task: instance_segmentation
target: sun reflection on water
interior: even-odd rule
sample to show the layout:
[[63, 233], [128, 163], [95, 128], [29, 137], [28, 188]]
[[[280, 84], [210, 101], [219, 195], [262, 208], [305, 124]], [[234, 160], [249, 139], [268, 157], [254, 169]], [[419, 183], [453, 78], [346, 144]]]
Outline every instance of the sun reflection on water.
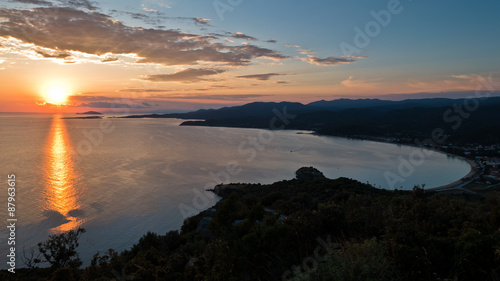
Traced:
[[78, 194], [75, 185], [75, 181], [77, 176], [74, 170], [74, 165], [72, 156], [70, 152], [69, 142], [64, 121], [60, 116], [55, 116], [53, 120], [50, 139], [46, 151], [46, 164], [45, 171], [46, 175], [45, 196], [45, 206], [42, 207], [47, 215], [48, 213], [48, 219], [53, 221], [57, 226], [50, 229], [51, 233], [60, 233], [75, 229], [82, 225], [84, 220], [81, 216], [82, 213], [80, 209]]

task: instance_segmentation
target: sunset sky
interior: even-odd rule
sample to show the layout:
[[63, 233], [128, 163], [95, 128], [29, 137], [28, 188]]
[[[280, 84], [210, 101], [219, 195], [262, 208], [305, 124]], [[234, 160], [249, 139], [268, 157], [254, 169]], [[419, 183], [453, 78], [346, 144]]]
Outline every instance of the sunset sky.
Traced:
[[279, 0], [114, 0], [98, 1], [76, 0], [2, 0], [0, 4], [0, 112], [78, 112], [92, 110], [107, 112], [153, 112], [191, 110], [241, 104], [256, 101], [295, 101], [305, 103], [323, 99], [372, 97], [390, 99], [409, 97], [441, 96], [458, 97], [461, 91], [475, 91], [485, 79], [496, 82], [500, 77], [499, 1], [431, 0], [340, 1], [336, 0], [301, 1]]

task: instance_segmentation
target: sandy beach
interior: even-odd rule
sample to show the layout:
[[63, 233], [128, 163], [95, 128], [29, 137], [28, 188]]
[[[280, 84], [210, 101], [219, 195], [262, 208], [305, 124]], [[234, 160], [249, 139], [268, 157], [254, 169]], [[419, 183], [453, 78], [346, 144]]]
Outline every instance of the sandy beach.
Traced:
[[454, 156], [461, 159], [465, 161], [471, 166], [471, 170], [470, 171], [467, 175], [460, 179], [454, 182], [450, 183], [449, 184], [437, 187], [428, 189], [427, 190], [437, 191], [450, 189], [458, 187], [463, 184], [466, 183], [466, 179], [471, 179], [469, 178], [475, 177], [480, 170], [477, 164], [474, 160], [469, 159], [459, 156]]

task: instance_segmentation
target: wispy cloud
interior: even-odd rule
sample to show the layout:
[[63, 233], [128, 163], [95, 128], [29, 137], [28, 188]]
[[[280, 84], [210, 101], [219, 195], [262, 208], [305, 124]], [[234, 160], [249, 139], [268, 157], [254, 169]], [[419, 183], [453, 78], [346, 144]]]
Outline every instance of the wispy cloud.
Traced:
[[324, 58], [321, 58], [315, 55], [315, 52], [309, 49], [302, 48], [301, 46], [297, 45], [286, 44], [285, 47], [291, 47], [295, 48], [300, 55], [298, 57], [303, 61], [314, 65], [327, 66], [334, 66], [340, 64], [347, 64], [354, 63], [361, 59], [368, 58], [365, 56], [358, 55], [352, 56], [344, 56], [338, 57], [332, 56]]
[[156, 74], [144, 76], [142, 79], [152, 82], [173, 82], [192, 83], [202, 81], [207, 81], [208, 79], [201, 77], [209, 76], [225, 72], [227, 70], [219, 69], [215, 69], [211, 68], [201, 69], [188, 68], [188, 69], [183, 70], [170, 74]]
[[198, 18], [194, 18], [192, 19], [196, 22], [194, 23], [205, 25], [209, 24], [210, 20], [211, 21], [210, 19], [202, 18], [196, 17]]
[[349, 76], [348, 79], [345, 80], [340, 83], [342, 86], [350, 88], [371, 88], [376, 87], [377, 83], [373, 82], [367, 82], [362, 80], [356, 79], [352, 76]]
[[67, 106], [72, 107], [78, 107], [101, 108], [137, 108], [135, 109], [147, 108], [155, 106], [147, 102], [142, 99], [138, 98], [119, 98], [100, 95], [96, 95], [91, 93], [87, 93], [85, 94], [79, 94], [68, 97], [68, 102]]
[[67, 7], [80, 8], [84, 8], [91, 11], [94, 11], [98, 9], [96, 5], [96, 2], [85, 0], [56, 0], [56, 2], [58, 2], [63, 5]]
[[78, 95], [73, 95], [68, 97], [68, 101], [71, 103], [86, 102], [107, 101], [117, 100], [115, 98], [104, 96], [98, 95], [100, 96], [95, 95], [83, 94], [76, 94]]
[[302, 59], [312, 64], [326, 66], [332, 66], [340, 64], [347, 64], [354, 63], [358, 61], [358, 59], [367, 58], [364, 56], [357, 56], [337, 57], [333, 57], [333, 56], [325, 58], [321, 58], [311, 55], [307, 56], [309, 57]]
[[290, 75], [292, 74], [288, 74], [270, 73], [265, 73], [263, 74], [257, 74], [247, 75], [235, 76], [238, 78], [249, 79], [253, 79], [262, 81], [266, 81], [275, 76], [285, 76]]
[[237, 39], [241, 39], [254, 41], [258, 40], [255, 37], [249, 36], [241, 32], [238, 32], [234, 33], [230, 33], [233, 38]]
[[479, 79], [481, 76], [474, 74], [462, 74], [460, 75], [454, 75], [441, 77], [437, 77], [433, 80], [413, 80], [406, 85], [412, 88], [421, 89], [427, 91], [438, 91], [461, 90], [468, 90], [476, 88], [478, 85], [482, 85]]
[[208, 95], [192, 94], [190, 95], [178, 95], [158, 96], [154, 96], [154, 98], [169, 99], [175, 99], [198, 100], [214, 100], [235, 101], [251, 99], [259, 98], [268, 96], [269, 95], [253, 94], [245, 94], [237, 95], [239, 94], [219, 95]]
[[66, 59], [69, 57], [71, 57], [71, 54], [64, 52], [47, 53], [43, 51], [39, 50], [35, 52], [39, 55], [40, 55], [45, 58], [53, 58]]
[[168, 89], [154, 89], [136, 88], [129, 88], [127, 89], [120, 89], [119, 92], [123, 92], [138, 93], [146, 92], [150, 93], [161, 92], [170, 92], [174, 90]]
[[14, 2], [26, 4], [40, 5], [43, 6], [51, 6], [53, 5], [52, 2], [41, 0], [10, 0], [10, 2]]
[[153, 8], [149, 8], [143, 3], [142, 2], [141, 6], [144, 11], [150, 13], [158, 13], [158, 10], [152, 9]]
[[152, 105], [146, 103], [136, 104], [113, 103], [107, 102], [92, 102], [88, 103], [84, 103], [77, 105], [73, 106], [75, 107], [79, 107], [100, 108], [136, 108], [134, 109], [148, 108], [152, 106]]
[[93, 10], [97, 10], [97, 6], [95, 5], [96, 3], [91, 1], [85, 0], [56, 0], [52, 1], [38, 0], [10, 0], [10, 2], [15, 2], [19, 3], [36, 5], [43, 6], [53, 6], [58, 5], [67, 7], [78, 8], [82, 8], [93, 11]]

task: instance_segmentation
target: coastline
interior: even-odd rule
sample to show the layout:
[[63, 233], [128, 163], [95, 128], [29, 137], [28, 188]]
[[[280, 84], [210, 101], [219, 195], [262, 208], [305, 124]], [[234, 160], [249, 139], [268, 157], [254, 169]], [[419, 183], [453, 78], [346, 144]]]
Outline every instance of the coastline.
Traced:
[[480, 171], [479, 167], [475, 161], [464, 157], [454, 155], [454, 156], [463, 160], [467, 162], [471, 167], [471, 169], [467, 175], [458, 180], [445, 185], [427, 189], [425, 190], [434, 191], [442, 191], [454, 189], [460, 189], [464, 187], [462, 185], [469, 183], [470, 179], [476, 177]]
[[[294, 129], [283, 129], [289, 131], [297, 131], [297, 134], [308, 134], [316, 136], [323, 136], [338, 137], [348, 139], [358, 140], [363, 141], [369, 141], [389, 144], [406, 146], [421, 149], [425, 149], [452, 156], [462, 160], [466, 162], [471, 166], [471, 170], [463, 177], [457, 180], [447, 184], [436, 187], [424, 189], [427, 191], [444, 191], [456, 189], [463, 189], [463, 186], [471, 181], [469, 180], [478, 176], [481, 170], [476, 162], [472, 159], [471, 159], [444, 151], [438, 149], [421, 146], [411, 143], [400, 142], [378, 139], [380, 138], [374, 138], [367, 136], [358, 137], [354, 136], [347, 136], [323, 134], [317, 132], [317, 131]], [[226, 128], [226, 126], [215, 126], [196, 124], [198, 125], [187, 125], [190, 126], [213, 127], [221, 127]], [[239, 126], [235, 128], [253, 129], [258, 129]], [[236, 127], [229, 127], [234, 128]]]
[[[436, 187], [424, 189], [430, 191], [443, 191], [453, 189], [458, 189], [462, 188], [462, 185], [469, 183], [471, 178], [477, 177], [480, 170], [477, 164], [474, 160], [434, 148], [419, 146], [413, 143], [405, 142], [401, 142], [381, 139], [377, 137], [367, 136], [354, 136], [340, 135], [322, 134], [314, 130], [306, 130], [294, 128], [286, 128], [282, 130], [293, 131], [297, 131], [297, 134], [309, 134], [317, 136], [327, 136], [364, 141], [368, 141], [398, 145], [430, 150], [452, 156], [465, 161], [471, 166], [471, 169], [467, 175], [453, 182]], [[207, 124], [199, 123], [197, 119], [197, 124], [185, 124], [186, 122], [181, 123], [180, 126], [191, 126], [210, 127], [233, 128], [258, 129], [271, 130], [268, 128], [260, 128], [256, 127], [254, 128], [242, 126], [226, 126], [219, 124], [218, 125], [212, 124], [211, 125]], [[144, 118], [144, 116], [126, 116], [129, 118]], [[171, 116], [173, 117], [160, 117], [163, 118], [175, 118], [183, 120], [190, 120]]]
[[463, 189], [463, 186], [471, 181], [469, 180], [478, 176], [481, 170], [478, 165], [477, 162], [471, 159], [434, 148], [431, 148], [419, 146], [412, 143], [404, 143], [391, 141], [387, 141], [376, 138], [366, 137], [344, 136], [326, 135], [315, 132], [314, 131], [313, 135], [320, 136], [332, 136], [350, 139], [365, 141], [370, 141], [389, 144], [400, 145], [422, 149], [426, 149], [445, 154], [455, 157], [462, 160], [466, 162], [471, 166], [471, 170], [463, 177], [453, 182], [443, 185], [437, 187], [429, 188], [424, 189], [427, 191], [444, 191], [456, 189]]

